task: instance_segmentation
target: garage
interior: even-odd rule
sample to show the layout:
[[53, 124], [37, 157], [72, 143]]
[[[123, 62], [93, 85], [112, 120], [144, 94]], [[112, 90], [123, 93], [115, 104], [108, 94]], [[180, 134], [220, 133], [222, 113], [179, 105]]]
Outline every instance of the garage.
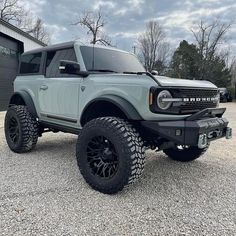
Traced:
[[22, 44], [13, 39], [11, 39], [7, 37], [2, 34], [0, 34], [0, 92], [0, 110], [5, 110], [9, 101], [10, 97], [11, 96], [13, 92], [13, 88], [12, 84], [17, 73], [19, 56], [22, 51]]
[[18, 69], [19, 60], [20, 54], [26, 51], [34, 49], [45, 46], [42, 42], [38, 40], [16, 27], [5, 21], [0, 18], [0, 111], [6, 110], [11, 96], [13, 92], [13, 82], [16, 76]]

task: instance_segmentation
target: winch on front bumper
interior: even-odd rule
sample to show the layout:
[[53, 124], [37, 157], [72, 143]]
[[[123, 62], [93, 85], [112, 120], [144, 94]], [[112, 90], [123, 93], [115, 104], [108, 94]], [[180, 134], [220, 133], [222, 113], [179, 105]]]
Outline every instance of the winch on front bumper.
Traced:
[[201, 149], [207, 147], [208, 143], [214, 140], [225, 137], [229, 140], [232, 136], [232, 129], [228, 127], [228, 120], [222, 117], [226, 109], [224, 108], [208, 108], [194, 114], [190, 116], [184, 120], [178, 121], [141, 121], [142, 126], [155, 133], [160, 137], [164, 138], [178, 145], [197, 146]]

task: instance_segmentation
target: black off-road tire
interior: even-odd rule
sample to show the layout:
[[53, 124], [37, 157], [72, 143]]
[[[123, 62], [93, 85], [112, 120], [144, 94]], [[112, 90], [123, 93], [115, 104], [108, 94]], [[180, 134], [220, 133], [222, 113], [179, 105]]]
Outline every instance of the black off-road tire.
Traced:
[[[112, 117], [102, 117], [90, 121], [84, 126], [78, 138], [76, 154], [79, 168], [82, 175], [88, 184], [94, 189], [106, 194], [114, 194], [122, 190], [126, 186], [136, 181], [141, 175], [144, 168], [145, 157], [144, 154], [145, 150], [141, 138], [136, 130], [127, 122], [118, 118]], [[117, 169], [113, 176], [107, 177], [101, 176], [93, 171], [93, 167], [98, 169], [98, 164], [89, 163], [89, 154], [93, 152], [88, 148], [91, 141], [95, 137], [105, 137], [106, 143], [108, 139], [111, 146], [113, 146], [116, 153], [116, 157]], [[102, 154], [98, 154], [98, 155], [101, 160]]]
[[[31, 151], [36, 145], [38, 138], [38, 132], [39, 126], [37, 120], [31, 115], [26, 106], [20, 105], [14, 105], [10, 107], [9, 107], [5, 117], [5, 135], [7, 143], [10, 149], [14, 152], [19, 153], [23, 153]], [[14, 138], [14, 133], [12, 136], [11, 130], [14, 129], [12, 126], [17, 127], [15, 128], [18, 138]], [[14, 125], [11, 124], [12, 121]]]
[[204, 154], [207, 151], [208, 147], [204, 149], [199, 149], [198, 147], [192, 146], [193, 147], [183, 148], [184, 149], [172, 148], [163, 150], [163, 151], [167, 156], [176, 161], [185, 162], [189, 162], [194, 160], [198, 158]]

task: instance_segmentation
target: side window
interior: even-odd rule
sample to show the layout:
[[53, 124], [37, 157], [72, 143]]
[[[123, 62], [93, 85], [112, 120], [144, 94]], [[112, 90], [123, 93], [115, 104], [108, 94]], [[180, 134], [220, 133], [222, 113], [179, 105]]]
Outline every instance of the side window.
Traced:
[[29, 54], [21, 56], [20, 73], [21, 74], [35, 74], [39, 73], [40, 69], [40, 65], [42, 56], [42, 53], [36, 53], [34, 54]]
[[46, 67], [46, 77], [62, 77], [71, 76], [73, 75], [60, 74], [59, 68], [60, 60], [64, 60], [77, 61], [74, 49], [72, 48], [68, 49], [66, 49], [55, 51], [51, 51], [47, 52]]

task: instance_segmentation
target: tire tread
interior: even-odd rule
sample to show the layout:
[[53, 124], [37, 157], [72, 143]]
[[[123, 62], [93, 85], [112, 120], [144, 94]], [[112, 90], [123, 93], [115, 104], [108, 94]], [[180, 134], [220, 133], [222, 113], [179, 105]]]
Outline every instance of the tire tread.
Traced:
[[39, 127], [37, 120], [31, 115], [26, 106], [20, 105], [14, 105], [9, 108], [9, 109], [14, 110], [18, 118], [19, 124], [20, 122], [22, 137], [22, 141], [19, 147], [13, 148], [10, 147], [13, 151], [19, 153], [23, 153], [31, 151], [36, 146], [38, 138], [38, 125]]
[[120, 140], [123, 145], [125, 154], [128, 158], [128, 163], [129, 168], [127, 168], [125, 175], [122, 181], [123, 182], [116, 186], [111, 186], [101, 189], [101, 187], [96, 186], [90, 178], [88, 178], [87, 173], [81, 167], [80, 170], [86, 181], [93, 188], [101, 192], [111, 194], [116, 193], [121, 190], [126, 186], [132, 184], [138, 180], [142, 173], [144, 168], [145, 160], [144, 151], [145, 153], [143, 142], [138, 132], [128, 122], [116, 117], [102, 117], [93, 120], [89, 122], [85, 125], [78, 138], [77, 149], [77, 157], [79, 168], [80, 166], [80, 157], [79, 153], [80, 145], [80, 140], [83, 139], [87, 129], [91, 129], [98, 126], [106, 127], [111, 130], [115, 132], [115, 135], [118, 135]]

